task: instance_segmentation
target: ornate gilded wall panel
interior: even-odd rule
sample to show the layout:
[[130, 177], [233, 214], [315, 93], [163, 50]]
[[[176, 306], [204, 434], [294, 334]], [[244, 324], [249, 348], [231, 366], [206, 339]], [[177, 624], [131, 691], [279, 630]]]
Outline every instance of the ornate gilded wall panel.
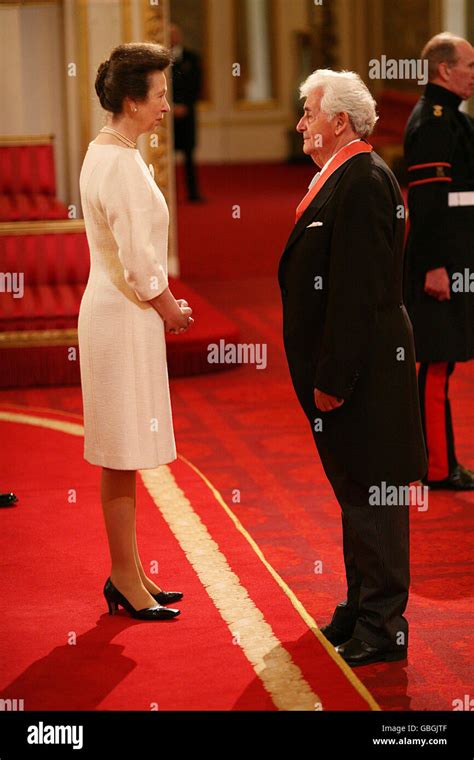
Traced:
[[[171, 115], [154, 130], [159, 140], [153, 140], [153, 133], [147, 145], [147, 163], [153, 165], [155, 179], [169, 204], [170, 200], [170, 164], [172, 144], [171, 123]], [[167, 3], [161, 2], [157, 4], [150, 3], [149, 0], [142, 0], [143, 41], [169, 45], [168, 27], [169, 21]], [[172, 94], [171, 89], [171, 77], [167, 76], [168, 99], [171, 103]]]

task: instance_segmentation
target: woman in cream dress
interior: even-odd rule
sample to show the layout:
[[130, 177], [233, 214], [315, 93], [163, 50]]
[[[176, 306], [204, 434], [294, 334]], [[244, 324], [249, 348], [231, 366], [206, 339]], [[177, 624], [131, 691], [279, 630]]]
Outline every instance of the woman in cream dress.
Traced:
[[192, 324], [191, 310], [185, 301], [175, 299], [168, 288], [167, 251], [169, 216], [166, 202], [136, 147], [137, 136], [154, 129], [169, 110], [165, 72], [171, 57], [163, 46], [150, 43], [126, 43], [114, 49], [109, 60], [99, 66], [95, 86], [102, 107], [112, 115], [109, 123], [89, 145], [81, 170], [80, 192], [91, 261], [90, 275], [80, 306], [78, 332], [85, 432], [84, 459], [102, 467], [101, 497], [111, 556], [111, 573], [104, 586], [104, 594], [111, 615], [121, 605], [134, 617], [149, 620], [169, 619], [179, 614], [179, 610], [162, 606], [182, 599], [182, 592], [164, 592], [144, 573], [136, 543], [135, 501], [137, 469], [153, 468], [176, 459], [166, 357], [165, 331], [183, 332]]

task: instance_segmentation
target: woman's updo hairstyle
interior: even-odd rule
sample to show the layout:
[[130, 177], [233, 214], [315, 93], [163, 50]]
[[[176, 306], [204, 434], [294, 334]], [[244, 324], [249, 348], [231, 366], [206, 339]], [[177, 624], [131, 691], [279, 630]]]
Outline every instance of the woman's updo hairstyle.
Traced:
[[122, 112], [123, 99], [127, 96], [138, 101], [146, 100], [149, 88], [149, 74], [155, 71], [164, 71], [172, 61], [171, 52], [162, 45], [153, 43], [124, 43], [114, 48], [109, 59], [101, 63], [98, 68], [95, 83], [95, 89], [102, 107], [107, 111], [117, 114]]

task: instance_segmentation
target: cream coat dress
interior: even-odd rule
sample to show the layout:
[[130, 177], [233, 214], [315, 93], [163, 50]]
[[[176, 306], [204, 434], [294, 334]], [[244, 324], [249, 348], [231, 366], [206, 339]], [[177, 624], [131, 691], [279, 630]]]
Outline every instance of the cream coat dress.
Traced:
[[80, 192], [91, 263], [89, 278], [81, 302], [78, 321], [79, 356], [84, 413], [84, 458], [90, 463], [113, 469], [147, 469], [176, 460], [176, 454], [167, 367], [164, 321], [148, 302], [167, 288], [167, 250], [169, 215], [165, 200], [138, 150], [116, 145], [101, 145], [90, 142], [80, 173]]

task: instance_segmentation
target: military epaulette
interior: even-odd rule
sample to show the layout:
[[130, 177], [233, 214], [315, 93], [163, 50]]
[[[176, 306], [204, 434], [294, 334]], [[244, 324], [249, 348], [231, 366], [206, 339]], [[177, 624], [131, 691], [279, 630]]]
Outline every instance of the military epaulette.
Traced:
[[443, 162], [431, 162], [429, 163], [416, 164], [408, 167], [409, 177], [408, 187], [435, 182], [452, 182], [451, 171], [451, 163]]

